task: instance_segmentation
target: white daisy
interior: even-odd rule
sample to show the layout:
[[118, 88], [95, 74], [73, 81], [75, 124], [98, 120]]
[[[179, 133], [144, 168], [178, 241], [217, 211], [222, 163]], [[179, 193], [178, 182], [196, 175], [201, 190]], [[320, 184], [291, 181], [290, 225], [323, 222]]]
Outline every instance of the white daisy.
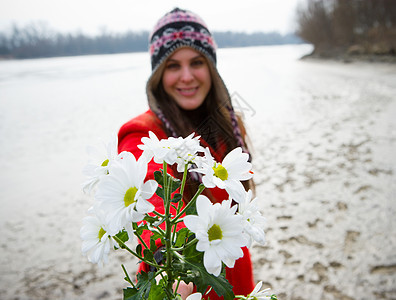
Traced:
[[256, 204], [257, 198], [252, 199], [252, 191], [250, 190], [247, 192], [245, 192], [245, 200], [240, 203], [238, 209], [239, 213], [243, 218], [243, 229], [244, 233], [248, 240], [248, 244], [247, 247], [250, 247], [253, 241], [254, 240], [259, 243], [263, 245], [265, 244], [265, 234], [263, 229], [266, 222], [266, 219], [261, 214]]
[[236, 206], [231, 207], [231, 200], [225, 200], [221, 203], [212, 204], [206, 196], [200, 195], [197, 200], [196, 204], [198, 216], [192, 215], [184, 217], [184, 222], [187, 228], [194, 232], [198, 241], [196, 248], [199, 251], [204, 252], [204, 266], [208, 272], [216, 276], [220, 274], [223, 261], [230, 269], [235, 265], [235, 260], [243, 256], [243, 252], [241, 248], [247, 244], [242, 234], [242, 217], [235, 214]]
[[246, 300], [266, 300], [271, 299], [270, 290], [270, 288], [265, 289], [261, 291], [260, 290], [262, 286], [262, 281], [258, 282], [253, 291], [247, 296]]
[[147, 171], [147, 162], [143, 159], [136, 160], [132, 153], [126, 152], [122, 159], [114, 161], [111, 166], [109, 174], [100, 181], [97, 192], [95, 195], [99, 207], [106, 212], [106, 220], [109, 224], [109, 229], [113, 232], [118, 232], [124, 228], [126, 229], [130, 238], [132, 238], [132, 222], [137, 222], [142, 220], [145, 214], [153, 211], [154, 207], [147, 199], [152, 197], [158, 186], [157, 182], [153, 180], [144, 181]]
[[141, 157], [145, 158], [148, 162], [153, 158], [156, 163], [160, 164], [164, 161], [164, 157], [167, 155], [170, 150], [168, 146], [163, 142], [163, 140], [160, 141], [155, 134], [151, 131], [149, 131], [149, 137], [143, 137], [141, 140], [143, 144], [136, 146], [140, 149], [143, 150], [142, 156]]
[[118, 246], [112, 238], [107, 228], [103, 219], [97, 215], [86, 216], [83, 220], [83, 225], [80, 231], [80, 235], [83, 241], [82, 244], [82, 251], [84, 255], [87, 255], [89, 262], [96, 263], [100, 266], [108, 262], [108, 254], [111, 248], [115, 246]]
[[138, 149], [144, 150], [143, 155], [149, 162], [153, 157], [155, 162], [160, 164], [164, 162], [170, 165], [177, 163], [177, 169], [179, 172], [183, 172], [186, 165], [192, 163], [196, 157], [198, 152], [203, 152], [204, 150], [199, 143], [199, 136], [193, 138], [194, 132], [185, 138], [180, 137], [176, 138], [172, 137], [165, 139], [158, 140], [157, 136], [153, 132], [149, 131], [149, 138], [143, 136], [142, 141], [143, 145], [138, 145]]
[[103, 149], [99, 149], [93, 146], [87, 146], [87, 152], [90, 157], [88, 163], [83, 170], [83, 174], [87, 176], [87, 180], [83, 183], [82, 188], [85, 193], [90, 193], [91, 191], [97, 184], [101, 178], [109, 173], [108, 171], [112, 161], [116, 159], [118, 155], [118, 140], [117, 135], [113, 134], [110, 140], [107, 144], [103, 143]]
[[197, 161], [199, 168], [190, 170], [204, 174], [202, 181], [206, 188], [212, 188], [216, 186], [227, 191], [230, 197], [239, 203], [244, 199], [245, 190], [240, 180], [247, 180], [252, 178], [253, 174], [251, 171], [252, 165], [248, 161], [248, 154], [242, 153], [242, 149], [238, 147], [229, 152], [221, 163], [216, 162], [212, 156], [208, 148], [205, 149], [205, 154], [204, 158]]
[[196, 293], [194, 293], [190, 295], [185, 299], [187, 300], [201, 300], [202, 298], [202, 294], [198, 292]]
[[204, 152], [204, 148], [200, 144], [199, 140], [200, 136], [194, 137], [194, 132], [184, 139], [180, 137], [176, 139], [174, 138], [170, 138], [168, 139], [170, 143], [170, 147], [173, 148], [176, 155], [175, 156], [174, 162], [177, 163], [177, 168], [178, 172], [184, 172], [185, 166], [194, 162], [199, 152]]

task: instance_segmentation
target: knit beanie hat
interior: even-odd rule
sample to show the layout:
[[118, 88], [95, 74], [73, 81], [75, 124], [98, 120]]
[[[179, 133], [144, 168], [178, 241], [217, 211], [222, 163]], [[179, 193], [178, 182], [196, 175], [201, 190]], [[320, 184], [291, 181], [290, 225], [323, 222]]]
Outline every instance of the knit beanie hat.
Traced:
[[213, 38], [204, 21], [197, 15], [191, 12], [177, 8], [175, 8], [160, 19], [155, 26], [149, 38], [149, 50], [151, 58], [151, 63], [153, 72], [167, 57], [177, 49], [184, 46], [188, 46], [200, 52], [212, 61], [215, 66], [216, 62], [216, 46]]

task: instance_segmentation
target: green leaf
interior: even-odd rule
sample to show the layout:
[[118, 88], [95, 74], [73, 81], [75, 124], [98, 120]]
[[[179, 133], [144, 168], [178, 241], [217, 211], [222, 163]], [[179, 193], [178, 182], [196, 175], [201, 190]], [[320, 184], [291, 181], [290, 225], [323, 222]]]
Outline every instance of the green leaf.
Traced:
[[129, 237], [126, 231], [124, 230], [121, 231], [115, 235], [120, 239], [121, 239], [121, 241], [125, 243], [126, 242], [128, 241]]
[[157, 228], [163, 223], [166, 221], [166, 218], [162, 218], [162, 220], [161, 218], [157, 224], [156, 223], [154, 227], [158, 227]]
[[129, 288], [123, 289], [123, 299], [126, 300], [131, 300], [136, 299], [135, 297], [138, 292], [139, 291], [135, 288], [133, 288], [127, 287]]
[[177, 190], [180, 186], [181, 184], [181, 180], [177, 179], [172, 176], [171, 177], [168, 173], [168, 178], [169, 188], [171, 192], [172, 193]]
[[163, 237], [159, 232], [154, 232], [152, 236], [149, 238], [155, 241], [158, 239], [161, 239], [162, 241]]
[[143, 220], [148, 222], [150, 225], [157, 221], [158, 221], [158, 217], [154, 216], [155, 217], [147, 215], [146, 215]]
[[161, 198], [164, 199], [164, 191], [162, 187], [157, 187], [157, 189], [155, 193]]
[[154, 260], [153, 256], [153, 252], [151, 251], [149, 250], [151, 249], [144, 249], [143, 251], [143, 255], [145, 259], [145, 260], [152, 261]]
[[174, 195], [171, 201], [171, 202], [176, 203], [177, 203], [182, 199], [182, 195], [178, 193], [174, 194]]
[[166, 294], [162, 286], [161, 285], [157, 285], [154, 279], [154, 282], [152, 283], [149, 295], [149, 300], [156, 300], [167, 299], [166, 296]]
[[144, 229], [145, 230], [149, 230], [148, 225], [146, 224], [141, 223], [139, 226], [135, 223], [133, 223], [133, 228], [135, 232], [135, 234], [140, 235], [142, 235]]
[[[197, 287], [197, 290], [202, 293], [206, 291], [208, 287], [212, 287], [218, 296], [223, 296], [225, 300], [232, 300], [235, 296], [232, 290], [232, 286], [225, 277], [225, 276], [221, 274], [217, 277], [213, 275], [208, 273], [202, 264], [203, 263], [192, 262], [188, 262], [189, 267], [196, 275], [193, 281]], [[186, 283], [187, 277], [185, 280], [182, 276], [182, 278]]]
[[196, 285], [198, 292], [205, 293], [208, 287], [212, 287], [218, 296], [223, 296], [225, 300], [232, 300], [235, 296], [232, 290], [232, 286], [225, 277], [225, 272], [223, 272], [217, 277], [213, 275], [208, 273], [202, 263], [203, 259], [203, 253], [197, 251], [195, 246], [187, 248], [184, 252], [185, 258], [183, 262], [175, 262], [175, 265], [181, 264], [183, 266], [178, 266], [178, 269], [182, 267], [183, 271], [181, 275], [181, 279], [187, 283], [192, 282]]
[[[168, 174], [166, 174], [167, 176], [167, 182], [169, 183], [169, 187], [172, 194], [181, 184], [181, 180], [177, 179], [172, 176]], [[163, 180], [164, 178], [162, 169], [158, 170], [160, 171], [155, 171], [154, 174], [154, 178], [157, 182], [157, 183], [163, 187]]]
[[[203, 260], [203, 252], [200, 252], [196, 250], [196, 245], [194, 245], [190, 247], [184, 249], [183, 254], [186, 260], [190, 261], [191, 262], [202, 262]], [[195, 237], [195, 235], [194, 234], [189, 237]]]
[[191, 205], [193, 206], [188, 207], [185, 213], [187, 215], [197, 215], [196, 205]]
[[149, 300], [162, 300], [167, 299], [165, 291], [163, 287], [164, 282], [161, 279], [158, 285], [154, 277], [156, 273], [152, 272], [147, 273], [143, 271], [137, 274], [137, 283], [136, 288], [127, 288], [123, 290], [124, 294], [124, 300], [140, 300], [144, 299]]
[[150, 249], [153, 253], [157, 250], [157, 246], [155, 242], [155, 240], [151, 239], [150, 240]]
[[136, 247], [136, 253], [140, 256], [142, 256], [142, 245], [140, 244], [139, 243]]
[[194, 233], [192, 232], [191, 231], [188, 235], [188, 237], [186, 243], [190, 242], [191, 241], [196, 237]]
[[[157, 181], [159, 185], [157, 188], [155, 193], [161, 198], [165, 200], [164, 180], [164, 176], [163, 171], [161, 168], [159, 171], [155, 171], [154, 173], [154, 177], [156, 181]], [[166, 178], [167, 178], [166, 182], [168, 183], [168, 192], [171, 194], [177, 190], [180, 186], [181, 184], [181, 180], [177, 179], [172, 176], [168, 174], [166, 174]], [[173, 202], [179, 202], [181, 198], [179, 199], [180, 196], [175, 195], [173, 199], [174, 199]]]
[[161, 168], [159, 171], [155, 171], [154, 174], [154, 178], [157, 182], [158, 184], [162, 186], [163, 184], [163, 173]]
[[189, 229], [187, 228], [181, 228], [176, 234], [176, 241], [174, 246], [177, 248], [181, 247], [185, 243], [186, 237], [189, 231]]
[[[153, 283], [155, 286], [155, 278], [154, 280], [155, 273], [153, 272], [149, 272], [147, 273], [143, 271], [141, 271], [141, 272], [137, 274], [137, 281], [136, 288], [127, 288], [129, 295], [128, 293], [128, 298], [125, 298], [125, 288], [124, 291], [124, 300], [138, 300], [147, 299], [149, 296], [150, 290]], [[131, 290], [135, 290], [135, 292], [133, 291], [129, 291]]]

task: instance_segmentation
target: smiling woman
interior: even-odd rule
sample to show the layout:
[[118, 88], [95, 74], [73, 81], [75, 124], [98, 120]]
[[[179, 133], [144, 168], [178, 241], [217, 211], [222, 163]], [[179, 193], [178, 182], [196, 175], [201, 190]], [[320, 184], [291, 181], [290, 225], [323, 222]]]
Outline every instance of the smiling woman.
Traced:
[[[140, 157], [142, 152], [138, 145], [148, 137], [151, 130], [159, 139], [176, 138], [196, 135], [201, 136], [200, 143], [211, 153], [210, 157], [217, 161], [223, 161], [228, 153], [237, 147], [240, 151], [245, 164], [250, 168], [251, 157], [245, 142], [246, 135], [242, 121], [235, 114], [228, 91], [216, 68], [216, 45], [211, 33], [202, 19], [192, 12], [176, 8], [159, 20], [150, 36], [150, 51], [152, 67], [152, 73], [147, 83], [146, 88], [150, 110], [134, 118], [122, 126], [119, 132], [119, 152], [126, 151], [133, 153], [135, 157]], [[244, 247], [235, 255], [230, 256], [237, 261], [231, 263], [230, 257], [221, 257], [227, 266], [225, 270], [227, 279], [233, 287], [233, 292], [237, 295], [246, 295], [252, 291], [254, 287], [252, 267], [248, 248]], [[230, 193], [233, 189], [225, 188], [224, 184], [220, 186], [211, 185], [203, 191], [209, 202], [220, 205], [223, 201], [234, 197]], [[189, 172], [183, 195], [184, 204], [188, 203], [204, 180], [202, 172]], [[149, 201], [153, 204], [157, 211], [164, 211], [164, 201], [155, 194]], [[239, 182], [239, 186], [242, 191], [252, 186], [251, 176], [246, 176], [237, 179], [243, 180], [243, 184]], [[152, 161], [148, 165], [148, 174], [152, 174], [162, 166]], [[173, 166], [168, 171], [172, 176], [182, 179], [183, 174]], [[143, 233], [142, 237], [146, 244], [150, 245], [150, 235]], [[213, 272], [218, 276], [222, 267], [220, 260]], [[139, 271], [149, 271], [149, 266], [142, 262]], [[210, 299], [220, 299], [213, 290], [209, 295]], [[232, 176], [234, 169], [229, 171]], [[147, 180], [152, 178], [148, 175]]]

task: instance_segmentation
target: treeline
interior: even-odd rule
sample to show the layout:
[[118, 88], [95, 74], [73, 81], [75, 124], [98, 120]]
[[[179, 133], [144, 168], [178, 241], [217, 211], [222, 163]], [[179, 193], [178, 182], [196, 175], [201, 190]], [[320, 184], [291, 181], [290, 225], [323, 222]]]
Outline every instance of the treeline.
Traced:
[[297, 24], [298, 28], [296, 34], [304, 40], [314, 45], [314, 55], [328, 57], [345, 54], [380, 55], [388, 55], [395, 56], [396, 52], [396, 0], [309, 0], [305, 3], [300, 5], [297, 10]]
[[[123, 33], [112, 33], [103, 29], [101, 33], [96, 36], [91, 36], [81, 33], [65, 34], [57, 33], [50, 29], [46, 23], [39, 22], [22, 27], [15, 25], [6, 33], [0, 33], [0, 57], [7, 58], [19, 58], [17, 59], [62, 56], [105, 54], [147, 51], [149, 31], [135, 32], [131, 31]], [[293, 34], [281, 35], [275, 32], [269, 33], [254, 33], [250, 34], [230, 32], [214, 32], [215, 39], [219, 47], [237, 47], [265, 45], [302, 43], [302, 40]]]
[[4, 58], [18, 58], [16, 59], [64, 56], [69, 56], [95, 54], [104, 54], [147, 51], [148, 36], [148, 32], [128, 32], [121, 34], [116, 34], [108, 32], [104, 29], [98, 36], [90, 36], [80, 32], [72, 33], [59, 33], [55, 32], [44, 23], [39, 22], [20, 27], [14, 24], [8, 33], [0, 33], [0, 56]]

